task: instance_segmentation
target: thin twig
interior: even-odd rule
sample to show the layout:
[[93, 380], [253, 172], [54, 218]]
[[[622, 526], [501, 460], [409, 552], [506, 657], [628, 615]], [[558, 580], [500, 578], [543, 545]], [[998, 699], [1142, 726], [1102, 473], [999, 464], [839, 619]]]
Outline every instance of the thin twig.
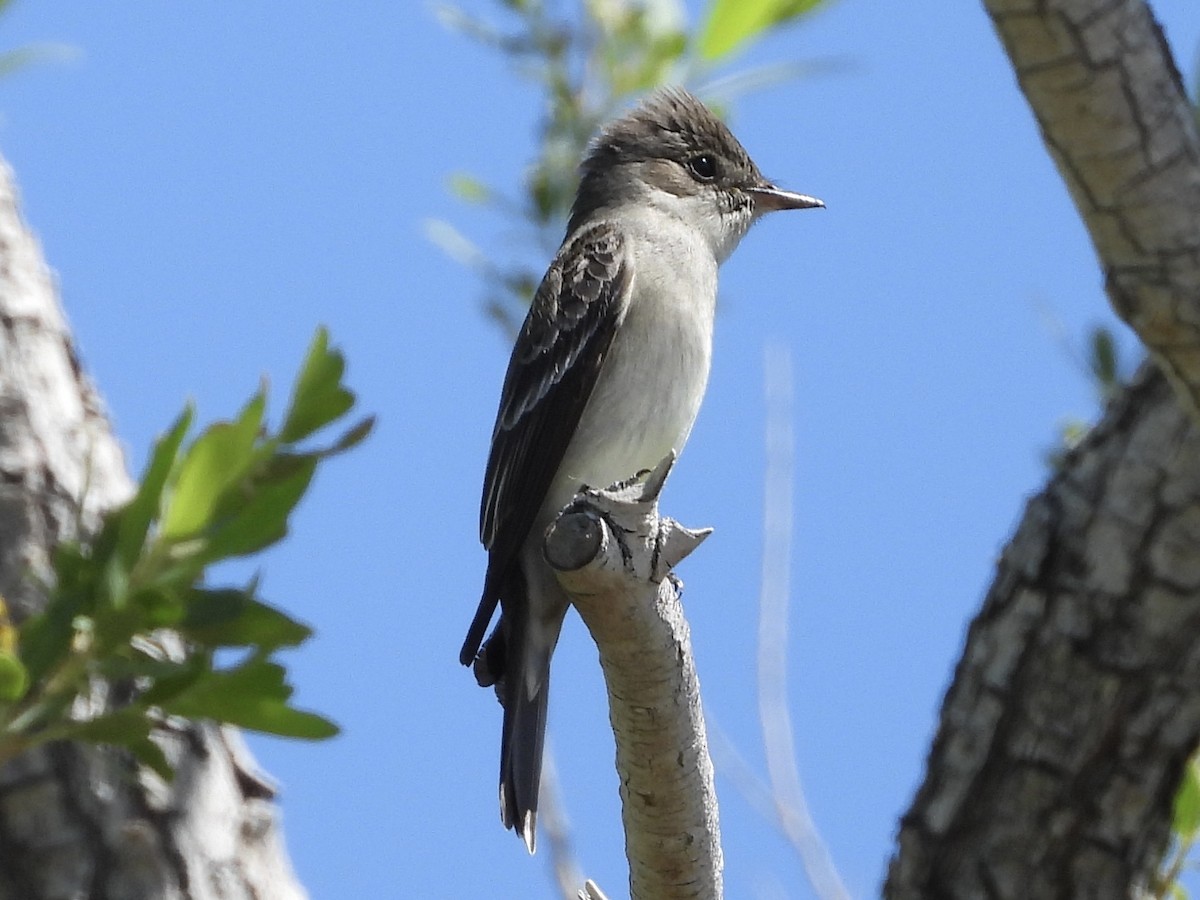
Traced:
[[540, 808], [539, 823], [542, 827], [542, 833], [549, 851], [548, 860], [555, 884], [564, 900], [577, 900], [584, 878], [576, 856], [569, 823], [561, 797], [552, 748], [547, 747], [544, 754], [540, 790]]
[[764, 514], [764, 543], [758, 641], [758, 699], [764, 746], [777, 820], [785, 835], [798, 853], [814, 890], [822, 900], [848, 900], [849, 896], [809, 813], [798, 770], [788, 704], [786, 654], [791, 559], [794, 452], [792, 428], [792, 374], [790, 352], [778, 344], [765, 347], [766, 455]]

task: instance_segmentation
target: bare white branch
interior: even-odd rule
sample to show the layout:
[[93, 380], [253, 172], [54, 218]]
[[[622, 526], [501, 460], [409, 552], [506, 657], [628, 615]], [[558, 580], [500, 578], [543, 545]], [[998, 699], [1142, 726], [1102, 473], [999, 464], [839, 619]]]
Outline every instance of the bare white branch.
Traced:
[[681, 586], [669, 567], [689, 554], [709, 532], [690, 530], [658, 516], [657, 496], [674, 460], [668, 456], [645, 481], [632, 480], [604, 491], [584, 490], [548, 530], [545, 550], [597, 645], [608, 692], [611, 724], [615, 735], [632, 900], [718, 900], [722, 895], [722, 860], [716, 798], [690, 638], [679, 600]]

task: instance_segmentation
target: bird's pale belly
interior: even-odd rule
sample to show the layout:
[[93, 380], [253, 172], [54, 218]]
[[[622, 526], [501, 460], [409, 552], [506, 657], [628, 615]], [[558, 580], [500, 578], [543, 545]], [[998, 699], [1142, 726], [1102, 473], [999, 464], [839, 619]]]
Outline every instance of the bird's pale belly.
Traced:
[[632, 348], [617, 342], [611, 353], [561, 465], [546, 504], [555, 512], [569, 501], [581, 484], [601, 488], [634, 475], [640, 470], [653, 468], [672, 450], [680, 453], [692, 428], [706, 387], [710, 358], [710, 329], [703, 328], [686, 329], [677, 327], [659, 330], [664, 337], [654, 348]]
[[[674, 409], [668, 409], [661, 396], [646, 390], [635, 397], [627, 395], [620, 400], [620, 419], [604, 414], [596, 416], [600, 421], [608, 423], [621, 422], [619, 427], [581, 429], [573, 442], [581, 444], [578, 453], [573, 445], [569, 450], [559, 471], [559, 480], [596, 487], [606, 487], [615, 482], [635, 475], [639, 470], [652, 468], [672, 450], [681, 451], [691, 429], [699, 403], [699, 392]], [[602, 410], [608, 398], [598, 397], [594, 408]]]

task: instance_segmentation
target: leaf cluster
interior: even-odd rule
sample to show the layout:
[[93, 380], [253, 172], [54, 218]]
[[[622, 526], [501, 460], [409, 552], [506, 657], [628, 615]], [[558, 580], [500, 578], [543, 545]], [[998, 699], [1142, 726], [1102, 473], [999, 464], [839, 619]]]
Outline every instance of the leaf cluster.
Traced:
[[[48, 739], [72, 739], [123, 746], [166, 777], [168, 762], [150, 736], [156, 724], [171, 716], [208, 719], [281, 736], [319, 740], [337, 734], [337, 727], [326, 718], [291, 706], [292, 689], [275, 651], [298, 646], [309, 638], [312, 630], [260, 599], [256, 579], [242, 588], [209, 586], [205, 575], [211, 566], [265, 550], [287, 535], [289, 517], [309, 487], [320, 462], [356, 446], [369, 434], [374, 420], [363, 419], [323, 446], [310, 445], [316, 435], [348, 416], [356, 398], [343, 384], [344, 357], [328, 347], [328, 334], [320, 328], [307, 352], [278, 432], [270, 433], [265, 420], [267, 392], [264, 384], [232, 420], [214, 423], [189, 440], [195, 415], [190, 403], [153, 449], [137, 491], [129, 502], [108, 514], [94, 537], [57, 546], [53, 561], [54, 576], [44, 610], [16, 626], [0, 606], [0, 761]], [[99, 682], [129, 686], [131, 699], [122, 706], [89, 713], [87, 700]], [[178, 637], [164, 641], [164, 628]]]

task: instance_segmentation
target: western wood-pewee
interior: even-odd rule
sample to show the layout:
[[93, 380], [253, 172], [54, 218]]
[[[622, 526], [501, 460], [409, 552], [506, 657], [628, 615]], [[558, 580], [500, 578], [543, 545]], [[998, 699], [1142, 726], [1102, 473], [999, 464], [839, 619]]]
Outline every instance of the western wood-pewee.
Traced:
[[[481, 539], [489, 555], [482, 597], [459, 657], [464, 665], [473, 665], [480, 685], [496, 685], [504, 708], [500, 772], [500, 807], [504, 827], [515, 829], [533, 853], [551, 658], [570, 601], [543, 557], [544, 530], [584, 484], [603, 487], [654, 466], [669, 452], [682, 450], [700, 406], [709, 373], [718, 269], [757, 218], [769, 211], [823, 206], [820, 200], [781, 190], [767, 181], [729, 129], [693, 95], [677, 88], [662, 90], [600, 132], [586, 155], [564, 242], [540, 284], [516, 342], [505, 377], [486, 472], [481, 511]], [[480, 643], [499, 603], [501, 618], [486, 643]]]

